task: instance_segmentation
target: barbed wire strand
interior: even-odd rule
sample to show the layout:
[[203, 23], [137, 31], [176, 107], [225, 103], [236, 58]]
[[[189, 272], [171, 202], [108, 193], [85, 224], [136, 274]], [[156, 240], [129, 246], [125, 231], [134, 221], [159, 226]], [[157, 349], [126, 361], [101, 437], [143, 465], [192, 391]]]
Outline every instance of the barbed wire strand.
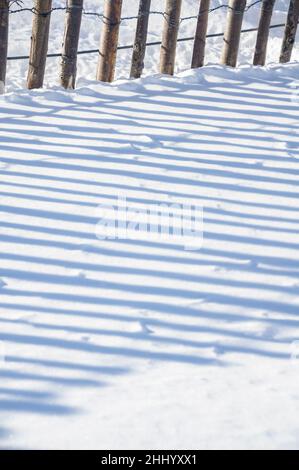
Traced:
[[[97, 18], [112, 25], [116, 24], [120, 24], [121, 22], [138, 19], [144, 16], [153, 15], [161, 15], [164, 19], [170, 23], [168, 16], [170, 16], [166, 12], [154, 10], [150, 10], [137, 14], [137, 15], [121, 17], [118, 23], [111, 23], [107, 17], [102, 13], [93, 12], [87, 11], [84, 8], [76, 6], [67, 6], [63, 7], [52, 7], [49, 11], [45, 12], [39, 12], [35, 7], [29, 8], [25, 8], [21, 7], [13, 10], [9, 10], [9, 14], [15, 14], [25, 12], [29, 12], [33, 14], [43, 16], [47, 16], [56, 11], [69, 11], [80, 8], [85, 16], [92, 16]], [[197, 19], [206, 12], [211, 13], [218, 10], [223, 8], [229, 10], [234, 11], [238, 14], [242, 14], [247, 11], [254, 7], [263, 2], [263, 0], [255, 0], [254, 2], [246, 6], [242, 9], [236, 9], [232, 7], [228, 4], [223, 4], [203, 11], [196, 15], [188, 16], [180, 18], [180, 23], [189, 20]], [[22, 3], [22, 0], [12, 0], [9, 5], [9, 7], [14, 4], [17, 4], [19, 7]]]

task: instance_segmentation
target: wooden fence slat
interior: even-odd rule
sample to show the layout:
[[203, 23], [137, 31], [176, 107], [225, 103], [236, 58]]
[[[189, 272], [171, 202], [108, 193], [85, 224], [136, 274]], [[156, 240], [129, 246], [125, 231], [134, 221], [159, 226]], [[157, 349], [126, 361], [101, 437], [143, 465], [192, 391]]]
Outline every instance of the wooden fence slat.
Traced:
[[202, 67], [204, 64], [205, 50], [206, 42], [206, 38], [208, 23], [208, 19], [210, 4], [210, 0], [200, 0], [199, 14], [198, 18], [193, 50], [192, 62], [191, 67], [194, 68]]
[[151, 0], [140, 0], [139, 7], [138, 17], [134, 44], [132, 58], [130, 77], [133, 78], [139, 78], [142, 74], [144, 66], [144, 60], [146, 48], [147, 35], [148, 31], [149, 15], [151, 4]]
[[75, 87], [77, 68], [77, 56], [81, 23], [83, 7], [83, 0], [67, 0], [67, 8], [65, 22], [65, 26], [62, 50], [60, 84], [66, 89], [74, 89]]
[[254, 65], [265, 65], [267, 48], [269, 33], [269, 29], [271, 22], [272, 15], [275, 2], [275, 0], [263, 0], [261, 10], [259, 23], [257, 37], [253, 62]]
[[122, 0], [105, 0], [104, 16], [103, 23], [103, 28], [100, 41], [99, 58], [97, 72], [97, 80], [105, 82], [112, 82], [114, 78], [118, 44], [120, 20], [121, 18]]
[[280, 56], [280, 63], [288, 63], [291, 59], [292, 52], [295, 41], [298, 22], [299, 16], [299, 0], [290, 0], [290, 4], [285, 28], [283, 41]]
[[9, 0], [0, 0], [0, 94], [4, 93], [5, 89], [6, 71], [7, 60], [8, 42], [9, 15]]
[[166, 3], [163, 32], [162, 39], [162, 43], [160, 57], [160, 72], [163, 74], [173, 75], [174, 71], [176, 50], [179, 27], [181, 10], [182, 0], [167, 0]]
[[33, 19], [31, 43], [29, 66], [27, 80], [28, 89], [41, 88], [43, 85], [45, 70], [48, 47], [49, 33], [50, 21], [52, 4], [52, 0], [35, 0], [34, 5], [35, 12], [33, 15]]
[[236, 67], [240, 40], [240, 35], [242, 24], [244, 11], [246, 6], [246, 0], [229, 0], [229, 7], [227, 17], [227, 22], [224, 37], [224, 44], [222, 54], [221, 63], [232, 67]]

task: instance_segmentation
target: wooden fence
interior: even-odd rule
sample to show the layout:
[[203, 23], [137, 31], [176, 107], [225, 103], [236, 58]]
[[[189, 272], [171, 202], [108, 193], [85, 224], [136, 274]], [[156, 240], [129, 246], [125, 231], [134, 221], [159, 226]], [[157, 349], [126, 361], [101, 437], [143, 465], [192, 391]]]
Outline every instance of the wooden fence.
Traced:
[[[238, 54], [244, 13], [250, 8], [260, 3], [260, 15], [258, 28], [245, 31], [257, 31], [257, 36], [253, 62], [254, 65], [265, 65], [267, 46], [270, 28], [283, 25], [271, 25], [271, 18], [276, 0], [258, 0], [247, 6], [246, 0], [229, 0], [228, 4], [221, 6], [227, 8], [227, 18], [225, 30], [223, 37], [223, 49], [221, 59], [222, 64], [233, 67], [237, 65]], [[29, 89], [43, 87], [48, 47], [49, 31], [51, 15], [53, 11], [52, 0], [34, 0], [34, 6], [31, 10], [33, 16], [31, 46], [30, 50], [27, 83]], [[103, 15], [96, 14], [101, 17], [103, 24], [98, 52], [98, 61], [96, 77], [99, 81], [112, 82], [114, 77], [118, 46], [119, 31], [122, 19], [122, 0], [105, 0], [105, 6]], [[65, 20], [62, 52], [51, 56], [61, 56], [60, 73], [60, 83], [65, 88], [75, 88], [77, 67], [77, 60], [81, 21], [84, 10], [84, 0], [67, 0], [66, 7], [57, 9], [65, 10]], [[178, 39], [179, 27], [182, 20], [181, 15], [182, 0], [164, 0], [163, 27], [161, 44], [160, 63], [159, 69], [161, 73], [170, 75], [174, 73], [177, 42], [183, 39]], [[140, 0], [135, 37], [133, 48], [130, 78], [139, 78], [142, 74], [146, 49], [147, 45], [153, 45], [147, 43], [148, 25], [151, 12], [151, 0]], [[198, 0], [198, 10], [196, 30], [193, 40], [193, 50], [191, 67], [196, 68], [204, 65], [209, 13], [221, 7], [210, 9], [210, 0]], [[280, 58], [281, 64], [290, 61], [299, 18], [299, 0], [290, 0], [289, 8], [283, 36]], [[6, 75], [9, 21], [11, 4], [11, 0], [0, 0], [0, 92], [4, 90]]]

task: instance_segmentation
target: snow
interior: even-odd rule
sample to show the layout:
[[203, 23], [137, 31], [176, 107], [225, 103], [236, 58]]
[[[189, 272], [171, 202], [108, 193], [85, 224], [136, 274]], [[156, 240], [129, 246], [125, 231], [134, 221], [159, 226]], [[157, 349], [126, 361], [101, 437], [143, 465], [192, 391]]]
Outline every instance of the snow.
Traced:
[[[299, 291], [299, 186], [298, 63], [254, 68], [246, 64], [246, 54], [242, 67], [235, 70], [215, 65], [180, 72], [173, 78], [152, 73], [135, 82], [121, 78], [110, 85], [93, 81], [95, 57], [83, 59], [86, 73], [80, 72], [77, 91], [67, 92], [55, 85], [57, 67], [49, 65], [45, 90], [24, 90], [25, 63], [10, 63], [8, 92], [0, 98], [0, 163], [1, 179], [0, 234], [1, 248], [0, 285], [0, 447], [23, 449], [218, 449], [298, 449]], [[204, 208], [203, 245], [199, 250], [188, 250], [171, 240], [133, 239], [102, 240], [96, 237], [100, 207], [115, 204], [119, 195], [148, 210], [154, 204], [192, 204]], [[89, 47], [94, 31], [83, 29], [84, 46]], [[22, 53], [16, 39], [10, 47]], [[120, 56], [118, 67], [127, 75]], [[24, 35], [26, 25], [17, 32]], [[152, 55], [152, 67], [158, 56]], [[278, 53], [270, 48], [271, 57]], [[58, 32], [58, 21], [52, 25]]]

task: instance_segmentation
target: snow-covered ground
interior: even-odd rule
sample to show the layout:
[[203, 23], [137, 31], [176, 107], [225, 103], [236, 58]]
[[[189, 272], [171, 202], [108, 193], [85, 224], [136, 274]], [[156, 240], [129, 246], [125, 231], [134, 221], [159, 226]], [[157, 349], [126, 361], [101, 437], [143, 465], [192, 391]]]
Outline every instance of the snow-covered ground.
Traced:
[[[66, 92], [54, 85], [58, 64], [47, 67], [49, 89], [28, 91], [20, 89], [25, 79], [25, 63], [10, 63], [7, 94], [0, 98], [1, 243], [0, 298], [0, 448], [95, 448], [99, 449], [154, 448], [299, 448], [298, 408], [299, 336], [299, 180], [298, 63], [257, 69], [246, 65], [234, 71], [214, 64], [197, 71], [184, 71], [172, 78], [152, 74], [157, 61], [158, 49], [148, 59], [149, 75], [138, 81], [119, 80], [111, 85], [93, 82], [96, 56], [83, 58], [76, 92]], [[204, 239], [202, 249], [190, 252], [177, 243], [151, 240], [100, 240], [96, 236], [100, 205], [112, 205], [120, 195], [146, 209], [155, 203], [177, 204], [190, 203], [204, 208]], [[25, 52], [17, 42], [31, 27], [25, 23], [12, 30], [11, 53]], [[99, 32], [83, 26], [83, 47], [92, 45]], [[119, 57], [119, 75], [127, 76], [129, 56]], [[183, 68], [184, 50], [178, 51], [179, 65]], [[271, 60], [276, 60], [279, 50], [270, 48]], [[54, 39], [50, 47], [56, 50], [61, 39]], [[52, 24], [58, 32], [58, 20]]]

